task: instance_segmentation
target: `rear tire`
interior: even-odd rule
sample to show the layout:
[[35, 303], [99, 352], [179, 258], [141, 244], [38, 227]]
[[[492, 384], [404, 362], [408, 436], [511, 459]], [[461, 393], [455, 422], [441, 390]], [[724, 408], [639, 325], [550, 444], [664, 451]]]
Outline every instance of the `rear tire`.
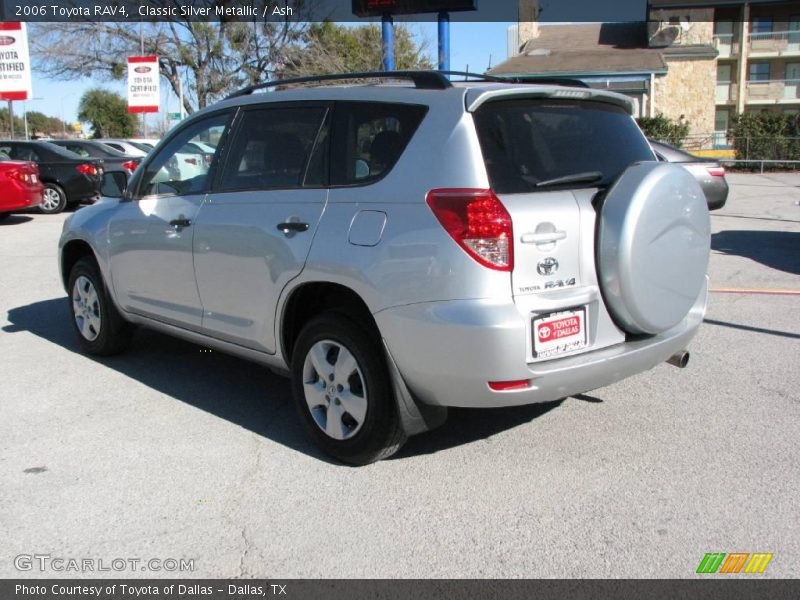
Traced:
[[318, 316], [308, 322], [299, 334], [293, 354], [292, 367], [292, 388], [297, 410], [310, 436], [323, 451], [343, 462], [360, 466], [386, 458], [399, 450], [406, 438], [398, 416], [390, 379], [382, 348], [377, 337], [343, 314], [330, 312]]
[[79, 342], [84, 351], [93, 355], [106, 356], [120, 353], [129, 345], [133, 331], [133, 326], [122, 318], [110, 298], [97, 265], [93, 258], [86, 257], [79, 260], [73, 267], [70, 273], [68, 290], [70, 294], [69, 302], [71, 322]]
[[64, 190], [58, 185], [54, 183], [45, 183], [42, 202], [39, 207], [40, 211], [45, 214], [56, 214], [61, 212], [66, 208], [67, 200]]

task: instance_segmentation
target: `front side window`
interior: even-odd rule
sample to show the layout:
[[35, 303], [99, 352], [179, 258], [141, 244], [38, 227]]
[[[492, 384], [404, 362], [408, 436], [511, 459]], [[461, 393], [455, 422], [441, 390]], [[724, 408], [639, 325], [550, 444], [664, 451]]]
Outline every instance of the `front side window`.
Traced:
[[137, 196], [164, 195], [182, 195], [202, 193], [208, 190], [213, 168], [222, 149], [220, 144], [233, 113], [227, 112], [214, 115], [192, 124], [172, 138], [166, 146], [148, 162], [139, 184]]
[[332, 183], [336, 185], [347, 185], [367, 183], [385, 176], [394, 166], [402, 154], [427, 111], [424, 106], [366, 102], [364, 103], [342, 103], [337, 105], [334, 134], [335, 147], [332, 153], [333, 162]]
[[308, 182], [306, 174], [312, 155], [326, 153], [321, 141], [321, 131], [327, 110], [323, 107], [300, 107], [296, 108], [269, 108], [244, 111], [219, 185], [221, 191], [239, 191], [261, 189], [289, 189], [322, 183], [317, 181]]

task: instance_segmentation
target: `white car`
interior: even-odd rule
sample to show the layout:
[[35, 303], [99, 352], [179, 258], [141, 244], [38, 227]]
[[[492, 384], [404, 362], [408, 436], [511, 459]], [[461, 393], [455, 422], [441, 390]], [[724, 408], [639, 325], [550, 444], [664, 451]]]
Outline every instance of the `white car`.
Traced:
[[101, 139], [96, 141], [98, 141], [116, 150], [124, 153], [130, 156], [144, 157], [150, 152], [144, 145], [131, 142], [127, 140], [117, 139]]

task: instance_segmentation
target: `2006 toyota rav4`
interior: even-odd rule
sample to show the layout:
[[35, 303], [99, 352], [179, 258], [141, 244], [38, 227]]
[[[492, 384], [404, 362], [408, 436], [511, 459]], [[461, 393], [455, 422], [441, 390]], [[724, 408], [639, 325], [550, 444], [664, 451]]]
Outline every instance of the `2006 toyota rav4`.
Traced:
[[[693, 177], [679, 166], [658, 162], [632, 118], [630, 100], [620, 95], [576, 87], [472, 81], [452, 84], [439, 72], [394, 73], [409, 84], [302, 86], [298, 80], [272, 93], [254, 93], [256, 85], [196, 114], [165, 138], [134, 174], [125, 195], [78, 211], [66, 222], [60, 242], [60, 268], [70, 300], [71, 320], [83, 349], [94, 354], [116, 354], [129, 342], [133, 325], [144, 325], [289, 372], [297, 407], [309, 432], [322, 449], [343, 461], [362, 464], [391, 455], [410, 436], [442, 423], [448, 407], [495, 407], [549, 401], [603, 386], [667, 361], [685, 363], [685, 348], [702, 321], [706, 305], [710, 226], [704, 195]], [[201, 163], [181, 168], [187, 142], [210, 149]]]

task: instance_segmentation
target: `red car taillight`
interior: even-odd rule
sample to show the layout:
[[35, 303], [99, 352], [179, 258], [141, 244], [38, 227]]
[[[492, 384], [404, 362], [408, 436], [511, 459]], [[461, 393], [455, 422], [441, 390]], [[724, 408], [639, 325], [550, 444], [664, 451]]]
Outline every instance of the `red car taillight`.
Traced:
[[15, 179], [26, 184], [33, 184], [35, 180], [34, 179], [34, 174], [30, 172], [26, 171], [18, 170], [12, 170], [7, 172], [7, 176], [12, 179]]
[[135, 171], [139, 164], [139, 161], [131, 160], [132, 161], [127, 161], [122, 164], [122, 167], [132, 173]]
[[77, 169], [80, 173], [91, 176], [95, 176], [99, 174], [99, 170], [96, 166], [91, 164], [86, 163], [77, 166]]
[[492, 190], [478, 189], [435, 189], [428, 193], [426, 200], [433, 213], [450, 236], [475, 260], [486, 267], [501, 271], [511, 271], [513, 267], [513, 242], [512, 219], [504, 206]]
[[725, 175], [725, 171], [724, 167], [720, 166], [715, 166], [713, 167], [707, 167], [707, 170], [710, 176], [721, 177]]

